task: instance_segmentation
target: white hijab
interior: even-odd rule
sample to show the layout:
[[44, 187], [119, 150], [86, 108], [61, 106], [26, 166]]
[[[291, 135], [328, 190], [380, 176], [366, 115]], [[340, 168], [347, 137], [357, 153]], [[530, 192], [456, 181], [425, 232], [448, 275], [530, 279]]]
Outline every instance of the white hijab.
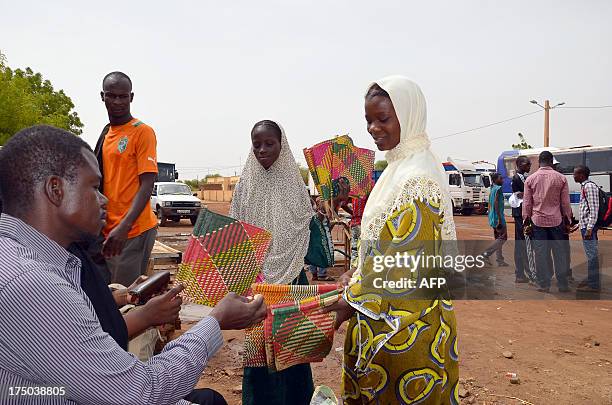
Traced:
[[385, 156], [388, 164], [369, 196], [362, 219], [362, 239], [367, 240], [376, 240], [387, 218], [406, 201], [414, 198], [439, 200], [441, 211], [445, 217], [442, 229], [442, 239], [456, 239], [451, 202], [446, 175], [443, 170], [441, 162], [430, 150], [430, 142], [426, 133], [426, 100], [418, 85], [404, 76], [390, 76], [374, 82], [389, 94], [401, 127], [400, 142], [394, 149], [387, 151]]
[[310, 235], [309, 227], [311, 219], [315, 214], [297, 164], [288, 144], [283, 128], [279, 125], [281, 132], [281, 150], [278, 158], [267, 171], [258, 161], [251, 148], [239, 182], [235, 188], [229, 216], [265, 229], [272, 233], [272, 240], [263, 267], [265, 282], [272, 284], [289, 284], [298, 276], [304, 265], [304, 258], [307, 252]]

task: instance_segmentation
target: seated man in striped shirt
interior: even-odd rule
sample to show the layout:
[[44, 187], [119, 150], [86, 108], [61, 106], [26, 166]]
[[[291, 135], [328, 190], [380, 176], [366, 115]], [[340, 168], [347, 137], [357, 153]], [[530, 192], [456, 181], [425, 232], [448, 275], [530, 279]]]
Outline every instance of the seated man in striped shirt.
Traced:
[[[71, 243], [97, 237], [104, 224], [107, 199], [98, 191], [101, 175], [91, 149], [84, 141], [70, 133], [50, 126], [36, 126], [19, 131], [0, 151], [0, 186], [4, 211], [0, 217], [0, 322], [0, 333], [0, 403], [82, 404], [160, 404], [189, 403], [182, 399], [194, 388], [210, 358], [216, 353], [223, 343], [221, 329], [242, 329], [265, 318], [266, 309], [261, 296], [251, 300], [231, 294], [221, 301], [208, 316], [180, 337], [167, 345], [161, 353], [144, 363], [122, 349], [113, 338], [103, 331], [90, 301], [80, 286], [81, 261], [65, 250]], [[175, 296], [181, 290], [177, 288], [170, 292]]]

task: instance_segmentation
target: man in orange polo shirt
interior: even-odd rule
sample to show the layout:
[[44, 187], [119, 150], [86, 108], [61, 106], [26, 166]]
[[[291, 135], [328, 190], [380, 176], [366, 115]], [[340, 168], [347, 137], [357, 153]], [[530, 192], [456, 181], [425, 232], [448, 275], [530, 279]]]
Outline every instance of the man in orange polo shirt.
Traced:
[[151, 208], [149, 203], [157, 171], [156, 138], [153, 129], [131, 115], [130, 104], [133, 100], [132, 83], [128, 76], [120, 72], [112, 72], [105, 76], [101, 96], [107, 110], [110, 123], [104, 128], [96, 147], [96, 151], [103, 179], [101, 190], [108, 199], [107, 224], [103, 231], [104, 239], [102, 252], [109, 268], [112, 282], [128, 286], [139, 276], [146, 272], [148, 261], [157, 235], [157, 219]]

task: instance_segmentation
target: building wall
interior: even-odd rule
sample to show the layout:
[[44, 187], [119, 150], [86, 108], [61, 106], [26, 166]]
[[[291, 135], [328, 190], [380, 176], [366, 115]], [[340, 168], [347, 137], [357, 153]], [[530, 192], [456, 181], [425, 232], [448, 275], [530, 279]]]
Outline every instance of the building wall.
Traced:
[[199, 198], [205, 201], [220, 202], [230, 202], [232, 198], [234, 189], [240, 178], [239, 176], [231, 176], [229, 177], [216, 177], [208, 178], [205, 184], [198, 193]]

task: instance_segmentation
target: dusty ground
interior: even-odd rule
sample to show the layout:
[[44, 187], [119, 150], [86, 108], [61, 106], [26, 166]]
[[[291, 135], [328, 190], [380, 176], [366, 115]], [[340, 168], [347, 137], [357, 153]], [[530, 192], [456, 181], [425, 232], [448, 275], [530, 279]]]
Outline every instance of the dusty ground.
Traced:
[[[567, 300], [567, 295], [555, 293], [538, 300], [455, 301], [460, 341], [461, 370], [460, 375], [465, 389], [462, 403], [489, 404], [612, 404], [612, 301], [591, 301], [582, 296], [580, 300]], [[242, 332], [225, 333], [227, 343], [212, 361], [197, 386], [214, 388], [222, 393], [230, 404], [240, 404]], [[341, 349], [345, 333], [342, 328], [335, 338], [335, 348], [324, 362], [313, 365], [315, 385], [324, 384], [333, 388], [336, 393], [340, 392]], [[490, 239], [490, 232], [484, 216], [460, 217], [455, 218], [460, 239]], [[183, 250], [191, 227], [186, 220], [179, 225], [160, 229], [160, 240]], [[577, 263], [585, 262], [583, 252], [575, 248], [572, 252], [572, 265], [578, 280], [584, 271]], [[208, 208], [227, 214], [227, 204], [212, 204]], [[507, 372], [518, 373], [520, 384], [511, 384]], [[513, 285], [513, 276], [510, 271], [502, 277], [508, 285]], [[599, 239], [612, 240], [612, 232], [608, 232]], [[510, 350], [514, 358], [508, 359], [501, 354]], [[337, 277], [341, 269], [333, 269], [330, 274]], [[512, 252], [506, 252], [506, 259], [511, 262]], [[611, 262], [606, 255], [604, 265], [609, 267]], [[509, 236], [513, 235], [513, 224], [509, 224]], [[524, 286], [531, 295], [534, 287]]]

